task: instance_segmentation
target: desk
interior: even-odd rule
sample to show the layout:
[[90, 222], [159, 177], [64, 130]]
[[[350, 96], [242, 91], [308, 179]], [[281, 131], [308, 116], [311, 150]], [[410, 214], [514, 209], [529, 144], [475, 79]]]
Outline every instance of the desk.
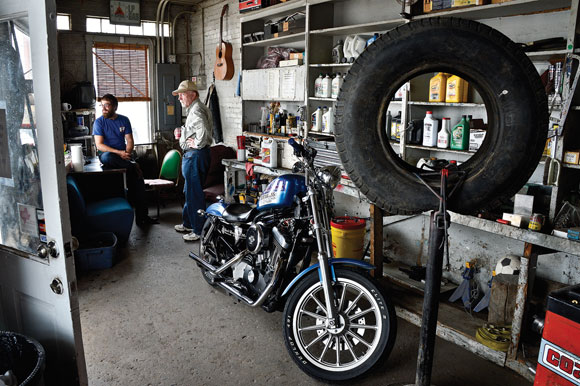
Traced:
[[103, 169], [98, 156], [88, 159], [83, 168], [83, 172], [78, 172], [70, 171], [69, 174], [73, 175], [84, 197], [87, 202], [93, 202], [116, 197], [126, 197], [126, 182], [125, 169]]

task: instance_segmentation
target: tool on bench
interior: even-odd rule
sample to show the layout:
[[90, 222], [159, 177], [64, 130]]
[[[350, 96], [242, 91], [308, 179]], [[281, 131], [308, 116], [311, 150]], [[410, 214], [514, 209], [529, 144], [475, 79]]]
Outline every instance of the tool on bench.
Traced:
[[476, 283], [473, 279], [476, 272], [476, 265], [474, 260], [470, 262], [466, 262], [466, 268], [462, 274], [463, 281], [460, 285], [454, 292], [449, 299], [449, 301], [454, 302], [461, 298], [465, 309], [470, 310], [472, 309], [472, 305], [477, 299], [479, 295], [479, 291], [478, 287]]

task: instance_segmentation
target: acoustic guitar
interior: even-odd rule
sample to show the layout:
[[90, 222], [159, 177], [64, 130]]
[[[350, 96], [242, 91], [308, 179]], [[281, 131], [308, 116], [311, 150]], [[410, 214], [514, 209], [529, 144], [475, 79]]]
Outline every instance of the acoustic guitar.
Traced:
[[223, 18], [228, 8], [227, 4], [223, 6], [223, 7], [220, 19], [220, 32], [219, 41], [218, 45], [216, 49], [216, 61], [214, 67], [214, 74], [216, 79], [221, 80], [229, 80], [233, 78], [234, 72], [234, 66], [232, 58], [232, 44], [225, 42], [222, 38]]

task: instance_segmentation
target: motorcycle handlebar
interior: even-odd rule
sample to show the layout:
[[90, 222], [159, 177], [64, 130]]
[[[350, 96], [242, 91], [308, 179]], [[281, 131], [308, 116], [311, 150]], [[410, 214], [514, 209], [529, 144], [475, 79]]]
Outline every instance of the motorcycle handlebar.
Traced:
[[305, 148], [294, 139], [295, 138], [291, 138], [288, 140], [288, 144], [293, 147], [297, 156], [303, 156], [306, 152]]

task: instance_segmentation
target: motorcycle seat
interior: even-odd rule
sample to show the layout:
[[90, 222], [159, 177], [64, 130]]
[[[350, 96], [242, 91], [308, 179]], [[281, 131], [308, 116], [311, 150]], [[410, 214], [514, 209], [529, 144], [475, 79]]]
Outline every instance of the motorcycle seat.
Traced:
[[235, 203], [230, 205], [225, 209], [223, 213], [223, 217], [226, 221], [231, 222], [245, 222], [249, 221], [254, 217], [257, 212], [257, 210], [248, 204], [239, 204]]

